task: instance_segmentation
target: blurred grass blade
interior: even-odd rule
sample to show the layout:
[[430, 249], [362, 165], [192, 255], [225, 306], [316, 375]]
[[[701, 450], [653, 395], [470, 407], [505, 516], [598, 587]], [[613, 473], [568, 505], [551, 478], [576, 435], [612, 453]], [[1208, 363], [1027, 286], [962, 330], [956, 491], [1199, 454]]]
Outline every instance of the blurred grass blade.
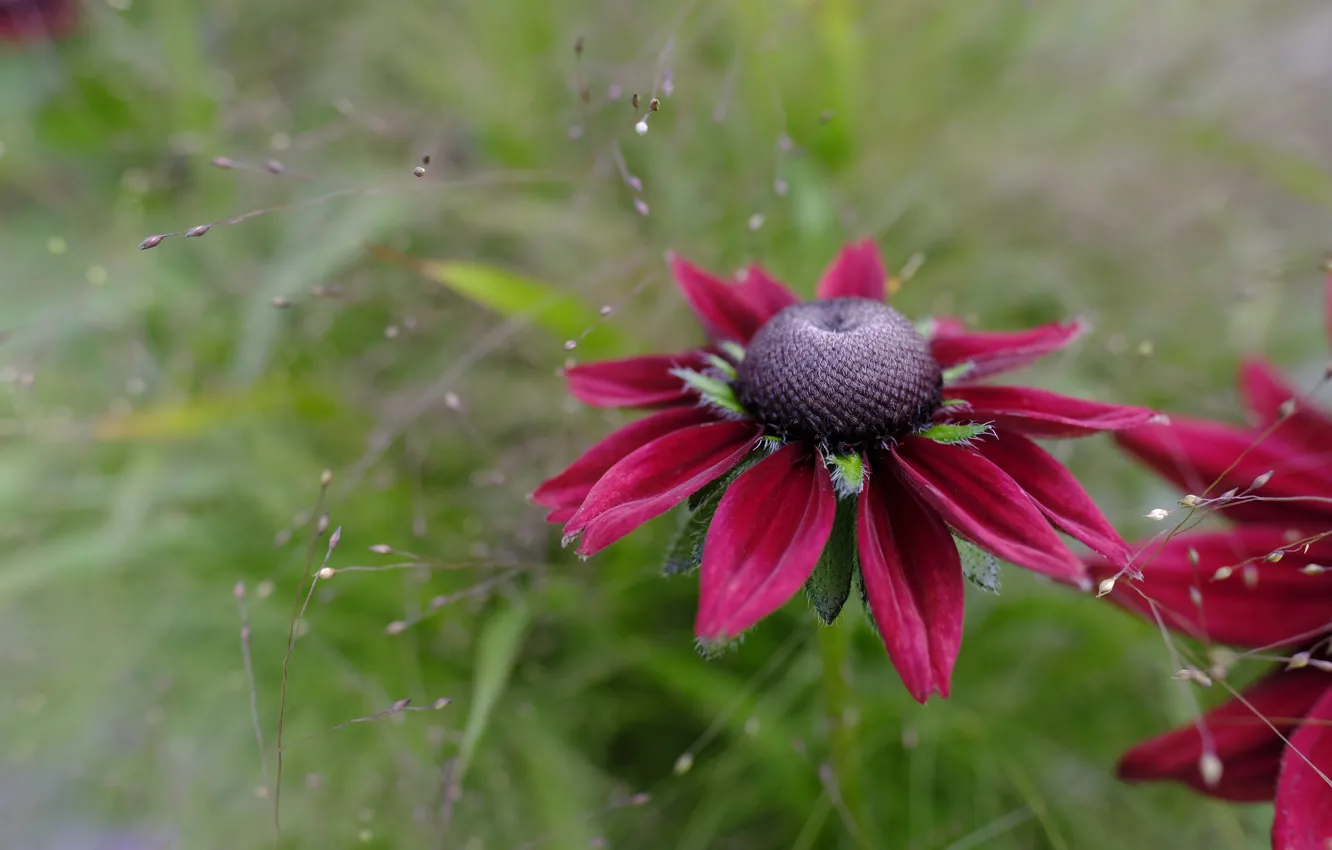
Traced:
[[480, 741], [487, 727], [494, 708], [508, 682], [523, 636], [530, 621], [530, 611], [523, 600], [519, 600], [490, 619], [482, 629], [477, 644], [475, 677], [471, 704], [460, 746], [458, 760], [453, 780], [455, 785], [461, 785], [467, 769], [474, 758]]
[[[623, 333], [604, 323], [597, 309], [575, 296], [560, 291], [551, 284], [485, 264], [457, 261], [422, 260], [408, 257], [382, 246], [370, 246], [375, 258], [404, 265], [475, 303], [506, 317], [529, 317], [534, 324], [565, 340], [578, 340], [578, 349], [586, 353], [603, 354], [621, 349], [626, 339]], [[582, 337], [593, 327], [594, 332]]]
[[247, 417], [266, 415], [284, 409], [297, 411], [303, 415], [317, 418], [334, 415], [339, 411], [336, 402], [325, 395], [281, 382], [257, 386], [245, 392], [219, 394], [179, 403], [169, 403], [102, 417], [93, 423], [93, 434], [100, 441], [155, 441], [193, 438], [212, 429], [232, 424]]

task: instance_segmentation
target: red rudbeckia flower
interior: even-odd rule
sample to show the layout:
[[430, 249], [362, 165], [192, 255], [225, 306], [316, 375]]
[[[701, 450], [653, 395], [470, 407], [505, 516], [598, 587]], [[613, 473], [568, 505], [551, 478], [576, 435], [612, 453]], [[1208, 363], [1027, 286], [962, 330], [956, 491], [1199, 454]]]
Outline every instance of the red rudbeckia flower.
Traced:
[[[1194, 723], [1135, 746], [1120, 760], [1119, 775], [1128, 781], [1175, 780], [1223, 800], [1277, 802], [1272, 845], [1277, 850], [1329, 850], [1332, 846], [1332, 566], [1332, 490], [1332, 419], [1311, 406], [1266, 363], [1251, 360], [1240, 370], [1240, 391], [1259, 424], [1252, 429], [1181, 418], [1116, 435], [1125, 450], [1191, 493], [1184, 504], [1218, 511], [1238, 524], [1232, 531], [1178, 534], [1159, 547], [1148, 543], [1141, 585], [1115, 585], [1112, 599], [1154, 621], [1153, 606], [1168, 628], [1202, 639], [1288, 655], [1289, 661]], [[1102, 580], [1120, 575], [1122, 567], [1099, 558], [1091, 563], [1094, 576]]]
[[1086, 568], [1054, 532], [1060, 529], [1116, 563], [1128, 563], [1129, 550], [1070, 473], [1030, 438], [1069, 437], [1140, 425], [1154, 417], [1153, 411], [1080, 400], [1026, 387], [975, 385], [974, 380], [1019, 367], [1065, 346], [1085, 329], [1081, 322], [1054, 324], [1023, 332], [968, 333], [953, 321], [916, 326], [885, 304], [886, 274], [872, 242], [846, 247], [820, 279], [815, 301], [804, 302], [756, 265], [737, 284], [722, 281], [675, 257], [669, 259], [676, 282], [713, 340], [708, 348], [575, 366], [565, 372], [572, 395], [593, 406], [650, 408], [658, 411], [611, 434], [532, 494], [587, 557], [687, 499], [692, 512], [668, 563], [668, 572], [701, 571], [696, 633], [706, 645], [735, 638], [786, 603], [803, 586], [822, 620], [833, 622], [855, 584], [908, 690], [922, 702], [935, 690], [945, 697], [962, 634], [963, 565], [954, 533], [988, 554], [1064, 581], [1087, 585]]
[[76, 17], [76, 0], [0, 0], [0, 42], [15, 42], [44, 41], [62, 35], [73, 27]]

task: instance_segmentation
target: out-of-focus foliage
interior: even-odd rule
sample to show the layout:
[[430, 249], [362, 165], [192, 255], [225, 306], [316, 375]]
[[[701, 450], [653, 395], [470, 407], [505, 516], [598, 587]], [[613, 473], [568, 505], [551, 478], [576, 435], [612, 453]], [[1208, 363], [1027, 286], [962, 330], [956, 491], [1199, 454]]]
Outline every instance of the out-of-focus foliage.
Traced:
[[[319, 569], [329, 534], [309, 548], [321, 470], [335, 472], [326, 499], [334, 570], [428, 560], [432, 567], [339, 572], [315, 585], [289, 664], [283, 734], [282, 847], [879, 847], [1262, 847], [1271, 810], [1218, 806], [1173, 788], [1125, 789], [1111, 772], [1121, 748], [1190, 714], [1159, 634], [1107, 606], [1008, 571], [999, 597], [974, 592], [952, 699], [916, 706], [855, 614], [848, 700], [861, 805], [843, 813], [819, 779], [830, 754], [814, 614], [797, 601], [723, 658], [704, 662], [692, 649], [693, 580], [657, 578], [671, 523], [664, 519], [585, 564], [564, 553], [524, 494], [626, 416], [577, 408], [555, 374], [567, 357], [682, 349], [699, 338], [661, 262], [668, 248], [721, 271], [757, 259], [805, 293], [842, 240], [871, 235], [895, 267], [922, 264], [895, 300], [908, 314], [957, 313], [984, 327], [1011, 328], [1082, 313], [1097, 323], [1075, 352], [1040, 367], [1031, 381], [1084, 396], [1232, 416], [1232, 364], [1250, 348], [1306, 370], [1324, 355], [1315, 284], [1332, 192], [1325, 109], [1332, 10], [1317, 2], [851, 2], [309, 2], [128, 0], [85, 5], [81, 30], [64, 43], [0, 52], [0, 428], [0, 845], [86, 847], [94, 836], [194, 848], [271, 846], [281, 672], [308, 551]], [[1152, 530], [1137, 517], [1172, 498], [1094, 439], [1056, 448], [1128, 533]], [[235, 584], [243, 581], [263, 757], [251, 721]], [[279, 210], [139, 251], [141, 239], [276, 206]], [[451, 705], [332, 728], [410, 699], [421, 708], [444, 696]], [[640, 136], [633, 93], [662, 101]], [[382, 543], [422, 559], [369, 551]]]

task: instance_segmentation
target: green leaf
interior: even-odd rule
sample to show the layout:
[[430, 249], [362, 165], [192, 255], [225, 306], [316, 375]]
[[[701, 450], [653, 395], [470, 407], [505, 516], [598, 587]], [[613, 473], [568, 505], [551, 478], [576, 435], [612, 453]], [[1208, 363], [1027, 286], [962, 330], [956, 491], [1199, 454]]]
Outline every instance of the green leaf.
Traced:
[[858, 571], [858, 558], [856, 540], [856, 501], [852, 499], [840, 499], [837, 504], [835, 519], [831, 535], [812, 574], [804, 586], [805, 594], [822, 622], [830, 626], [836, 619], [850, 595], [853, 577]]
[[493, 616], [482, 628], [477, 641], [475, 674], [471, 705], [460, 742], [454, 777], [455, 784], [461, 785], [466, 771], [473, 759], [497, 703], [507, 684], [531, 616], [525, 601], [519, 599]]
[[561, 291], [552, 284], [486, 264], [457, 261], [421, 260], [405, 256], [384, 247], [374, 246], [371, 250], [376, 257], [405, 265], [473, 302], [507, 318], [528, 318], [536, 325], [565, 340], [575, 340], [580, 351], [597, 355], [626, 348], [627, 338], [623, 332], [604, 322], [597, 309], [576, 296]]
[[967, 443], [991, 431], [989, 424], [965, 423], [945, 423], [931, 426], [917, 435], [940, 443], [952, 445]]
[[999, 594], [1001, 580], [1001, 567], [998, 559], [990, 553], [961, 538], [954, 535], [965, 578], [980, 589], [993, 594]]
[[744, 415], [746, 411], [736, 397], [730, 384], [722, 380], [688, 369], [672, 369], [671, 374], [679, 378], [701, 395], [704, 401], [722, 410]]

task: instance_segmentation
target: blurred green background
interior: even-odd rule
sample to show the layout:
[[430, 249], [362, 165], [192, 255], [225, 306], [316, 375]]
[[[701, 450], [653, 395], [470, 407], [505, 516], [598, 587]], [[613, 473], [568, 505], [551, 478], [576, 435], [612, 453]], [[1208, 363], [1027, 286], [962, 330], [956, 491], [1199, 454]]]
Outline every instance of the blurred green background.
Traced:
[[[967, 633], [949, 701], [912, 702], [858, 612], [848, 606], [850, 688], [841, 694], [821, 663], [814, 616], [799, 599], [719, 660], [699, 659], [691, 640], [696, 581], [657, 577], [672, 521], [666, 517], [586, 563], [564, 552], [525, 494], [627, 416], [579, 408], [555, 374], [566, 358], [680, 349], [700, 338], [661, 260], [669, 248], [722, 273], [756, 258], [806, 294], [840, 242], [873, 236], [892, 267], [919, 266], [895, 302], [911, 316], [953, 312], [994, 330], [1084, 314], [1097, 330], [1022, 380], [1088, 397], [1234, 417], [1234, 362], [1254, 349], [1301, 375], [1318, 374], [1326, 351], [1319, 272], [1332, 186], [1327, 100], [1332, 12], [1325, 3], [1137, 0], [582, 2], [93, 0], [70, 38], [0, 52], [0, 666], [0, 847], [274, 847], [273, 786], [283, 663], [308, 554], [341, 571], [314, 588], [287, 675], [280, 847], [489, 848], [1262, 848], [1271, 807], [1224, 807], [1171, 787], [1124, 788], [1111, 775], [1122, 748], [1191, 715], [1159, 634], [1108, 606], [1009, 569], [999, 597], [969, 590]], [[1095, 438], [1053, 446], [1129, 535], [1152, 530], [1140, 515], [1173, 497]], [[838, 757], [862, 799], [828, 794], [830, 696], [850, 721]], [[141, 239], [273, 206], [283, 209], [141, 252]], [[254, 678], [246, 676], [236, 584], [242, 582]], [[638, 135], [632, 93], [662, 102]], [[351, 725], [404, 699], [428, 708]], [[385, 251], [453, 265], [423, 269], [384, 259]], [[334, 477], [318, 509], [322, 470]], [[380, 544], [420, 556], [377, 555]]]

